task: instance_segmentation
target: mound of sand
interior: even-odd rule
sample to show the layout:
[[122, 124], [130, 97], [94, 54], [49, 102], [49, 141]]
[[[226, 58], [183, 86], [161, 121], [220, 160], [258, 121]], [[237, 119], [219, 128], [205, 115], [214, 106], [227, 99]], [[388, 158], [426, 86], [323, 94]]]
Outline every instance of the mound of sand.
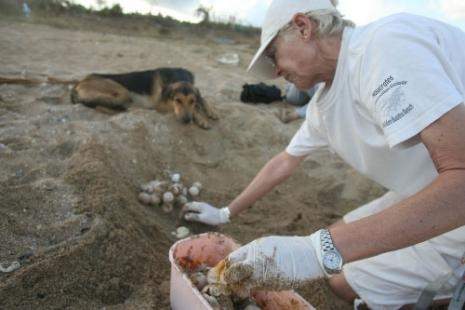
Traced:
[[[221, 117], [208, 132], [191, 125], [181, 125], [170, 115], [161, 115], [152, 110], [135, 108], [120, 114], [105, 114], [69, 102], [68, 89], [63, 86], [42, 85], [35, 87], [0, 85], [0, 245], [0, 262], [5, 266], [14, 261], [20, 261], [20, 269], [10, 273], [0, 273], [0, 309], [101, 309], [169, 309], [169, 271], [168, 250], [175, 240], [171, 233], [180, 224], [186, 225], [195, 233], [210, 231], [211, 227], [179, 221], [176, 212], [165, 214], [159, 209], [142, 205], [136, 200], [140, 184], [156, 178], [165, 178], [172, 172], [180, 172], [187, 184], [198, 180], [205, 185], [200, 199], [218, 206], [226, 204], [240, 192], [266, 162], [285, 147], [300, 124], [283, 125], [273, 114], [280, 104], [255, 106], [245, 105], [238, 100], [242, 84], [258, 82], [245, 74], [245, 60], [249, 60], [254, 50], [248, 44], [223, 45], [214, 43], [128, 37], [98, 33], [63, 30], [37, 25], [0, 22], [0, 76], [27, 75], [37, 77], [44, 75], [66, 78], [79, 78], [91, 72], [121, 72], [165, 66], [182, 66], [195, 72], [198, 86], [206, 97], [216, 106]], [[307, 160], [296, 174], [232, 223], [217, 229], [244, 243], [266, 234], [304, 235], [335, 221], [348, 210], [380, 194], [382, 190], [353, 171], [328, 151], [322, 150]], [[318, 283], [299, 292], [315, 306], [327, 309], [343, 307], [328, 290], [326, 284]], [[218, 64], [216, 60], [219, 55], [232, 51], [240, 55], [242, 61], [239, 67]]]

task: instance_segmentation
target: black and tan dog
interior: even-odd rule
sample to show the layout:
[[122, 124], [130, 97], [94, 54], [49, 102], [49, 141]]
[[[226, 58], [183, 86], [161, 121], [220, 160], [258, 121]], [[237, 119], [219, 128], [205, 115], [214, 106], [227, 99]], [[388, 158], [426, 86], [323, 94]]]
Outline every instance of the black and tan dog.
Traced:
[[133, 103], [133, 94], [141, 95], [148, 98], [150, 103], [155, 110], [162, 113], [174, 113], [179, 122], [188, 123], [192, 121], [200, 127], [206, 129], [210, 128], [209, 119], [217, 120], [218, 116], [211, 106], [203, 99], [199, 91], [194, 85], [194, 75], [186, 69], [178, 68], [159, 68], [159, 69], [118, 74], [90, 74], [75, 85], [71, 92], [71, 99], [73, 103], [80, 103], [93, 108], [102, 107], [120, 111], [125, 110]]

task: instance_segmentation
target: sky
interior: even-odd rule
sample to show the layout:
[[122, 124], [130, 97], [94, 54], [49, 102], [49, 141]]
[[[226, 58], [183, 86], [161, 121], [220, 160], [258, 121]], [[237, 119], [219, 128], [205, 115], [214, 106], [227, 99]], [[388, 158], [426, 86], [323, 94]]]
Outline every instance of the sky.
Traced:
[[[194, 22], [198, 22], [201, 18], [195, 15], [195, 9], [201, 5], [211, 9], [211, 14], [214, 20], [229, 21], [233, 15], [235, 21], [248, 25], [261, 26], [267, 7], [272, 0], [148, 0], [103, 0], [109, 7], [118, 2], [125, 12], [133, 12], [169, 15], [177, 19]], [[441, 20], [459, 27], [465, 31], [465, 0], [370, 0], [366, 1], [354, 0], [339, 0], [338, 8], [345, 17], [353, 21], [358, 25], [363, 25], [387, 15], [402, 12], [407, 12], [430, 17]], [[99, 8], [96, 0], [72, 0], [89, 7]]]

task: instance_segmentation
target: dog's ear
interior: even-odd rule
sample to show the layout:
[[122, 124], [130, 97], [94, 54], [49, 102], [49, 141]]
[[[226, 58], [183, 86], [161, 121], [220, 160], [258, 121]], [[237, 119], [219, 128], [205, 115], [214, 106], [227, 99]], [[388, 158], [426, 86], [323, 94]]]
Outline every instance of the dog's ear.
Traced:
[[168, 100], [172, 99], [174, 96], [175, 90], [175, 86], [174, 88], [173, 84], [170, 84], [163, 88], [161, 96], [162, 102], [166, 102]]
[[203, 98], [200, 93], [199, 89], [196, 87], [194, 87], [194, 93], [196, 97], [197, 107], [198, 108], [202, 109], [204, 107], [205, 103], [204, 99]]

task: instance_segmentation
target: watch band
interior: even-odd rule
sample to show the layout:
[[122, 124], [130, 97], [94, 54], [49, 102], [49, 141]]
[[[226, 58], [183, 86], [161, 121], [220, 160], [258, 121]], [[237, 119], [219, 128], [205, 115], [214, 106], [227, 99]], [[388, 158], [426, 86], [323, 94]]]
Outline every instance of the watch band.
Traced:
[[331, 235], [328, 229], [322, 229], [320, 233], [320, 247], [322, 259], [322, 263], [325, 270], [329, 276], [335, 274], [342, 272], [342, 267], [344, 263], [342, 256], [334, 245]]
[[321, 249], [323, 253], [323, 254], [329, 251], [336, 250], [333, 243], [332, 238], [328, 229], [322, 229], [320, 235], [320, 239]]

